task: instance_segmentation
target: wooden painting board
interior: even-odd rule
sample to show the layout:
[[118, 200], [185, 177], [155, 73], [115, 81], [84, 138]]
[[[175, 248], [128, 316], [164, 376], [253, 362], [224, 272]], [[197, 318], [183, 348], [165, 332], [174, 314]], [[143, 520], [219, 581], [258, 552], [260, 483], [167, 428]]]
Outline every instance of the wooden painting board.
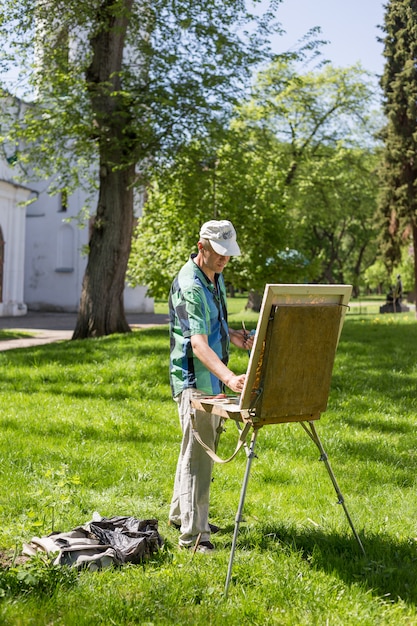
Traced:
[[[250, 408], [253, 397], [253, 390], [261, 355], [264, 349], [265, 338], [272, 307], [282, 307], [319, 306], [324, 307], [332, 305], [340, 305], [340, 316], [337, 326], [337, 338], [334, 350], [336, 349], [342, 328], [352, 289], [351, 285], [321, 285], [299, 284], [266, 284], [253, 346], [250, 357], [245, 384], [240, 401], [240, 408], [245, 409]], [[291, 325], [287, 331], [290, 339], [291, 333]], [[334, 353], [331, 357], [333, 366]], [[274, 400], [279, 401], [279, 397]]]

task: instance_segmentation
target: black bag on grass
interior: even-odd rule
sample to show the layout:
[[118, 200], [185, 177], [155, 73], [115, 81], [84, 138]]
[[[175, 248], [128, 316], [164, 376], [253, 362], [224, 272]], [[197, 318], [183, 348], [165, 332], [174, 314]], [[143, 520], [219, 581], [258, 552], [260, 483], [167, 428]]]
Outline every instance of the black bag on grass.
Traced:
[[99, 521], [90, 522], [89, 527], [91, 533], [99, 539], [100, 543], [111, 546], [115, 551], [118, 559], [121, 563], [125, 563], [129, 562], [135, 564], [139, 563], [149, 558], [153, 553], [157, 552], [163, 543], [162, 539], [158, 531], [158, 521], [154, 519], [141, 520], [133, 517], [123, 516], [116, 516], [109, 518], [104, 517]]

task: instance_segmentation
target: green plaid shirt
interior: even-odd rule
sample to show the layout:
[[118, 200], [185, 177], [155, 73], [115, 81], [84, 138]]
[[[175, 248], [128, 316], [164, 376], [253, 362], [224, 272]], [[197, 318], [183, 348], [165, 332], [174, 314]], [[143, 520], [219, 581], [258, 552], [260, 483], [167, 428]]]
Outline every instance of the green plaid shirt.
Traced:
[[173, 397], [181, 393], [185, 388], [195, 388], [209, 395], [215, 395], [224, 391], [223, 383], [217, 378], [195, 357], [191, 345], [191, 337], [198, 334], [207, 335], [209, 345], [224, 363], [228, 363], [230, 341], [227, 320], [226, 292], [223, 274], [216, 274], [216, 288], [201, 269], [194, 263], [193, 258], [197, 255], [192, 255], [173, 281], [170, 292], [169, 301], [170, 325], [170, 380]]

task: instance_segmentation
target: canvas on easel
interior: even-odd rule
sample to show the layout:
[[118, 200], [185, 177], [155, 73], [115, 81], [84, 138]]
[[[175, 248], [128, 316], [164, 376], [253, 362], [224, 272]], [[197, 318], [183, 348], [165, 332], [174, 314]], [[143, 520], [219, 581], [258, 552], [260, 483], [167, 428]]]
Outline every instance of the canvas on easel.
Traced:
[[254, 408], [259, 421], [263, 424], [317, 419], [326, 409], [335, 354], [351, 292], [351, 286], [343, 285], [266, 285], [254, 344], [248, 368], [246, 381], [240, 404]]

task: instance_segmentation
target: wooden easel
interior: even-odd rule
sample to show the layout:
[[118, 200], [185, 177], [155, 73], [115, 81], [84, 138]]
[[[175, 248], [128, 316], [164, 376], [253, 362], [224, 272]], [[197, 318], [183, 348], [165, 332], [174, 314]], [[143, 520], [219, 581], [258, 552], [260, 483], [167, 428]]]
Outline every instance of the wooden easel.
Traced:
[[225, 462], [232, 459], [243, 444], [249, 429], [253, 430], [250, 443], [246, 450], [247, 461], [237, 514], [225, 588], [226, 597], [232, 573], [233, 561], [249, 476], [258, 432], [264, 425], [292, 422], [299, 422], [318, 448], [336, 492], [361, 551], [366, 554], [345, 505], [343, 497], [315, 427], [314, 423], [326, 409], [327, 405], [335, 354], [352, 288], [348, 285], [266, 285], [253, 347], [250, 358], [244, 389], [240, 398], [234, 399], [199, 398], [191, 400], [192, 409], [234, 420], [244, 425], [235, 453], [230, 459], [223, 461], [200, 440], [198, 433], [194, 431], [196, 438], [216, 461]]

